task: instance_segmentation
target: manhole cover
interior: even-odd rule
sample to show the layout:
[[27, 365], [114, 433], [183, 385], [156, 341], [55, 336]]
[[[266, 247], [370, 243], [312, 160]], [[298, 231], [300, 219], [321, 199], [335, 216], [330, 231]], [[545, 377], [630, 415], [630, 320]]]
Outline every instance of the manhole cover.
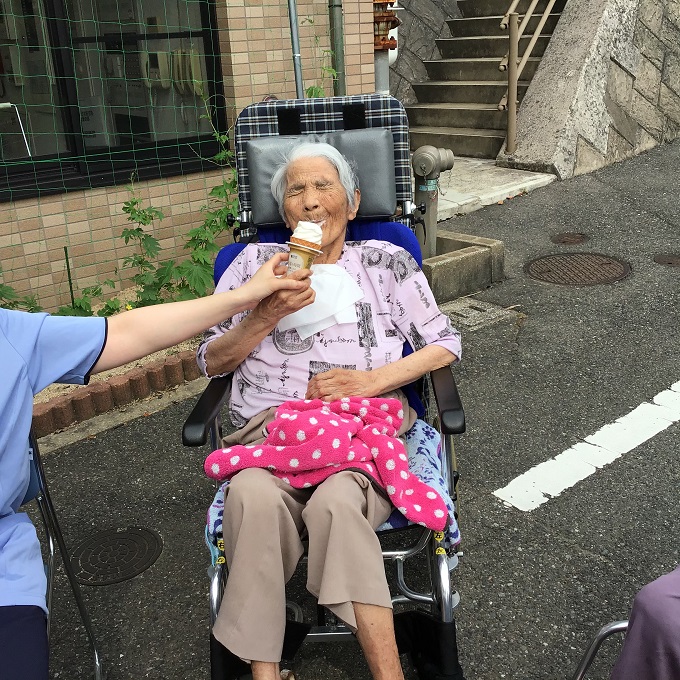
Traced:
[[658, 254], [653, 258], [654, 262], [665, 265], [670, 266], [680, 267], [680, 254], [674, 254], [666, 253], [664, 254]]
[[156, 532], [142, 527], [133, 527], [122, 530], [113, 529], [101, 532], [81, 543], [72, 553], [71, 560], [77, 579], [80, 583], [93, 586], [114, 584], [131, 578], [141, 573], [154, 563], [162, 552], [162, 539]]
[[583, 286], [612, 283], [624, 278], [630, 274], [630, 266], [626, 263], [615, 258], [595, 253], [566, 253], [541, 257], [534, 260], [525, 265], [525, 272], [532, 278], [545, 282], [564, 285]]
[[551, 237], [551, 241], [556, 244], [575, 245], [581, 244], [588, 240], [588, 236], [586, 234], [575, 232], [563, 232], [555, 235]]

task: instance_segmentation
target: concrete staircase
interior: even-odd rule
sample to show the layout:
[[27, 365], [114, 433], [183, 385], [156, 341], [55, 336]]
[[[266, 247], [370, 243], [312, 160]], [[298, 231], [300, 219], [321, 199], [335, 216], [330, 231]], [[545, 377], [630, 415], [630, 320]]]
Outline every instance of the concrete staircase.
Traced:
[[[410, 128], [410, 143], [413, 150], [424, 144], [453, 149], [455, 155], [481, 158], [496, 158], [506, 136], [506, 111], [498, 111], [498, 105], [507, 88], [507, 73], [498, 69], [501, 60], [508, 50], [508, 32], [500, 30], [500, 21], [510, 5], [510, 0], [457, 0], [463, 18], [448, 20], [448, 24], [452, 37], [436, 40], [442, 58], [424, 62], [429, 76], [429, 81], [412, 84], [419, 103], [406, 107]], [[520, 102], [534, 74], [567, 0], [557, 0], [527, 63], [521, 75], [518, 92]], [[525, 36], [520, 41], [520, 59], [538, 22], [538, 17], [533, 17], [525, 31]], [[521, 17], [530, 4], [530, 0], [520, 0], [517, 10]], [[545, 9], [548, 0], [539, 0], [535, 13]]]

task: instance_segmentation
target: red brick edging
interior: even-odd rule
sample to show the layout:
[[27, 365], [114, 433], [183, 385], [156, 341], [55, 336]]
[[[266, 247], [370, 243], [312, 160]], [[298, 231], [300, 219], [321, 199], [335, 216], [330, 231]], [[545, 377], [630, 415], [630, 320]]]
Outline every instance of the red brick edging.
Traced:
[[35, 405], [33, 411], [33, 425], [37, 438], [50, 434], [74, 424], [148, 396], [153, 393], [194, 380], [201, 375], [196, 362], [194, 350], [186, 350], [182, 352], [148, 364], [140, 368], [134, 368], [123, 374], [112, 377], [107, 380], [80, 387], [69, 393]]

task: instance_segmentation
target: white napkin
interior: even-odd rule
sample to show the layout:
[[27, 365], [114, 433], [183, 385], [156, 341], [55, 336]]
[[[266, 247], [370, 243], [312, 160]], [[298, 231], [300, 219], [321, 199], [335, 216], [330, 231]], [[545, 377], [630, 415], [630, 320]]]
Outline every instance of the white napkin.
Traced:
[[295, 328], [299, 336], [303, 340], [336, 324], [356, 322], [357, 316], [354, 303], [364, 298], [364, 293], [353, 278], [341, 267], [335, 264], [318, 264], [312, 266], [311, 286], [316, 293], [315, 302], [281, 319], [277, 325], [281, 332]]

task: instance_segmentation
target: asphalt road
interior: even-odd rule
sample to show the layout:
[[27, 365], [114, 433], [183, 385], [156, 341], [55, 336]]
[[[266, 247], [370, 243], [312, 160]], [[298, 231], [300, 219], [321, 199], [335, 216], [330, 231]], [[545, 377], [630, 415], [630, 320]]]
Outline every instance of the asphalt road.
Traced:
[[[492, 493], [535, 466], [563, 452], [680, 380], [678, 353], [680, 269], [654, 263], [655, 253], [680, 252], [680, 213], [677, 193], [680, 143], [676, 142], [593, 174], [553, 184], [516, 199], [443, 223], [440, 228], [499, 239], [506, 245], [506, 280], [473, 297], [511, 311], [497, 322], [464, 333], [464, 360], [455, 371], [468, 416], [468, 432], [458, 440], [457, 451], [461, 475], [461, 522], [464, 556], [452, 579], [462, 598], [457, 612], [461, 661], [468, 680], [562, 680], [571, 676], [590, 636], [604, 623], [627, 617], [632, 596], [644, 584], [678, 564], [680, 426], [677, 422], [532, 511], [522, 511], [503, 503]], [[180, 426], [193, 400], [183, 400], [153, 415], [133, 420], [67, 446], [46, 457], [47, 472], [70, 546], [102, 530], [138, 526], [154, 529], [163, 537], [163, 552], [153, 566], [135, 578], [113, 585], [84, 588], [110, 680], [145, 678], [177, 680], [208, 678], [207, 553], [203, 546], [202, 528], [212, 489], [201, 468], [204, 452], [187, 451], [181, 447]], [[613, 284], [579, 287], [541, 283], [526, 276], [522, 267], [534, 257], [569, 251], [596, 252], [622, 259], [632, 266], [631, 276]], [[54, 678], [76, 679], [92, 677], [87, 645], [64, 579], [58, 579], [52, 634], [52, 667]], [[355, 643], [303, 646], [298, 676], [303, 680], [362, 680], [370, 677]], [[604, 680], [621, 641], [608, 641], [589, 677]], [[566, 231], [586, 233], [588, 240], [580, 246], [555, 245], [549, 237]], [[410, 570], [416, 584], [422, 579], [423, 563]], [[300, 595], [304, 591], [298, 578], [292, 588]]]

